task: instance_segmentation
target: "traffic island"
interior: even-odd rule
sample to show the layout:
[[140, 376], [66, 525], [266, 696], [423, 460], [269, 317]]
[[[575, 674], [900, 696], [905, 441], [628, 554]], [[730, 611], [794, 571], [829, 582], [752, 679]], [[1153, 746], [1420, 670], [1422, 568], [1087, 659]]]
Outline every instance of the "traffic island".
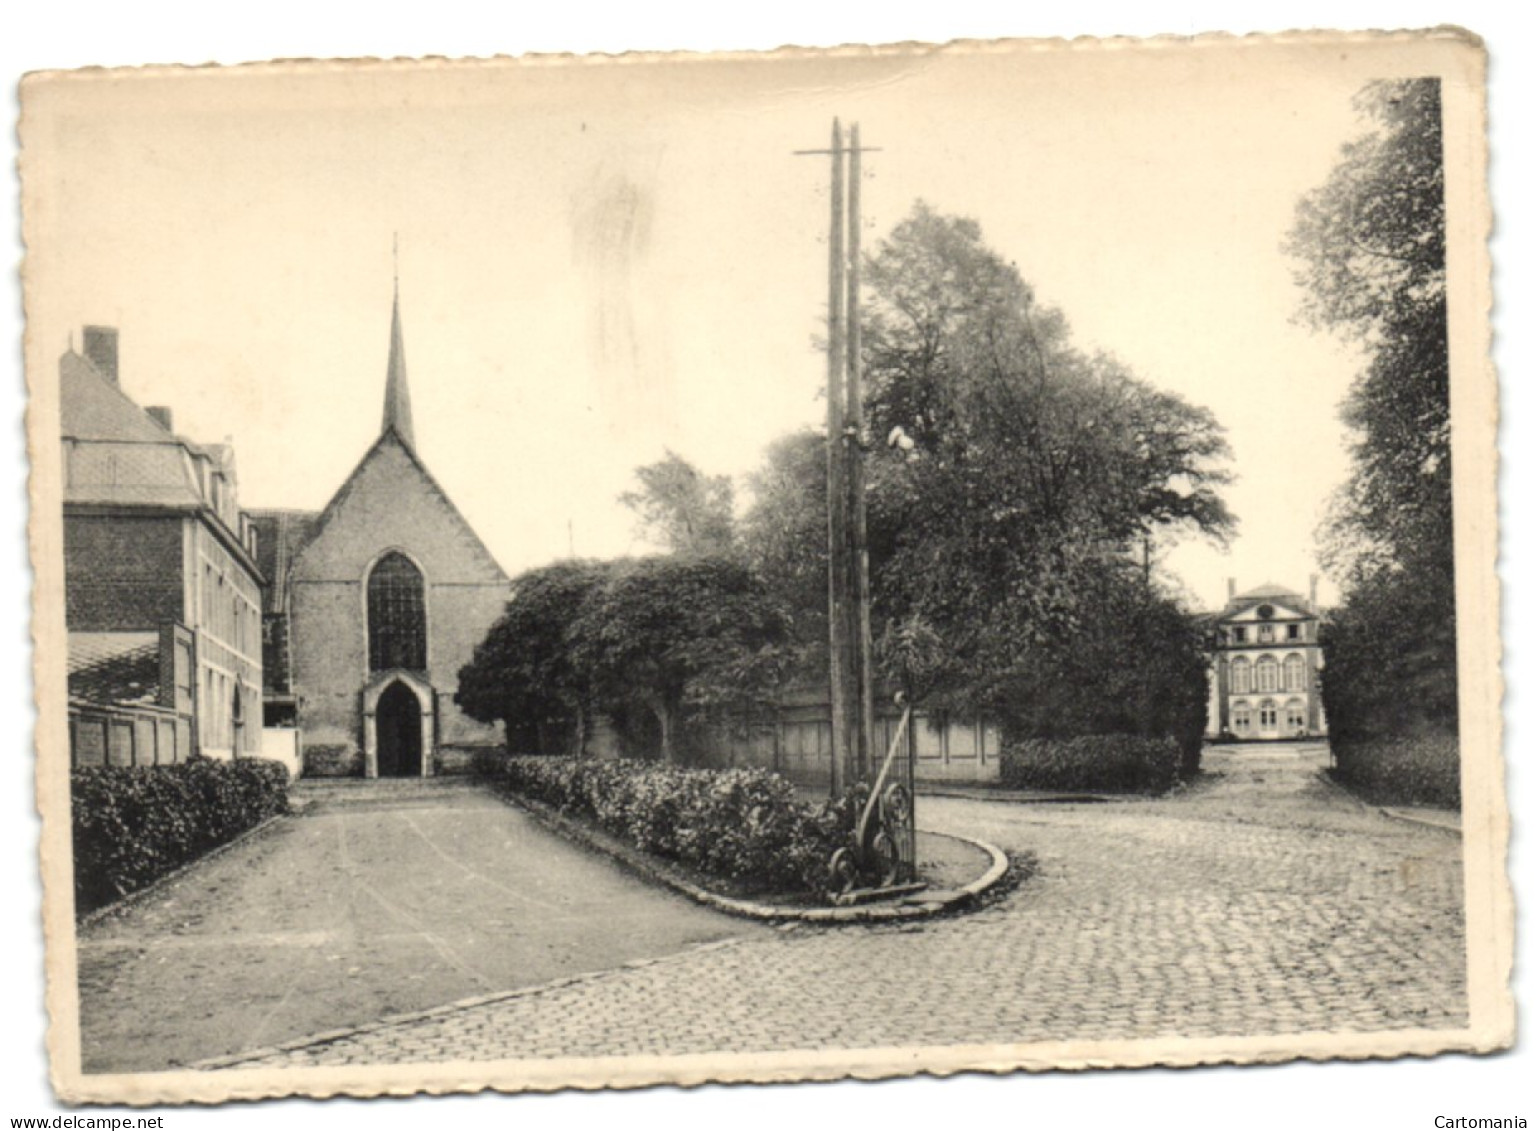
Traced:
[[706, 880], [693, 871], [643, 851], [587, 821], [571, 817], [538, 800], [499, 790], [495, 792], [504, 802], [522, 810], [552, 832], [586, 848], [607, 855], [641, 877], [667, 887], [695, 901], [731, 915], [767, 922], [832, 924], [871, 923], [927, 918], [967, 908], [1004, 881], [1010, 865], [1004, 851], [983, 841], [957, 835], [918, 830], [919, 870], [928, 882], [921, 888], [896, 889], [888, 898], [869, 899], [847, 906], [812, 905], [804, 896], [738, 896], [712, 889]]

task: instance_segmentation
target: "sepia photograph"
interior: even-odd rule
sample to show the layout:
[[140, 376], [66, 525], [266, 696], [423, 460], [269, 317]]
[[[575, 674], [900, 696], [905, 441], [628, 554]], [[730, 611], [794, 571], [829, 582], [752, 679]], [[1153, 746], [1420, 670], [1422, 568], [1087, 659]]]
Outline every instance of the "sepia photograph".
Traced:
[[1513, 897], [1508, 881], [1485, 47], [1474, 33], [1448, 29], [1155, 39], [987, 40], [749, 51], [347, 60], [35, 71], [18, 88], [35, 740], [51, 1088], [71, 1105], [594, 1089], [1499, 1053], [1515, 1041]]

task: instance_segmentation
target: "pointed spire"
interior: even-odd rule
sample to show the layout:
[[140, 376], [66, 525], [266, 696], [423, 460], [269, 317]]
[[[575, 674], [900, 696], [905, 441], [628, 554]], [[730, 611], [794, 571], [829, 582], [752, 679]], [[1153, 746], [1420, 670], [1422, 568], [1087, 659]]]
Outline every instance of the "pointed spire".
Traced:
[[399, 302], [398, 245], [394, 283], [394, 293], [386, 391], [381, 434], [393, 430], [406, 445], [414, 450], [415, 444], [405, 362]]

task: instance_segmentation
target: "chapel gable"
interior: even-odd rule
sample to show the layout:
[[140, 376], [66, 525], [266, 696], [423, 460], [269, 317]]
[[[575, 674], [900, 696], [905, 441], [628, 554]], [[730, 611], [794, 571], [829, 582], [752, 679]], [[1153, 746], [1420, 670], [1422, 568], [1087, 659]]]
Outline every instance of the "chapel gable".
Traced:
[[402, 551], [416, 563], [431, 584], [507, 584], [508, 578], [466, 520], [402, 438], [392, 428], [380, 437], [317, 520], [315, 531], [295, 562], [293, 574], [295, 581], [357, 581], [386, 550]]

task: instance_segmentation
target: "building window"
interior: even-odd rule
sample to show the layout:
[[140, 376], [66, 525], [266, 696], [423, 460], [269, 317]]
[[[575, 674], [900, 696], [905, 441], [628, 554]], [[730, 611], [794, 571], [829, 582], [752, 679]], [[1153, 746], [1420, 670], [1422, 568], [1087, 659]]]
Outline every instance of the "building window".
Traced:
[[1258, 625], [1258, 638], [1260, 643], [1271, 643], [1274, 639], [1274, 626], [1270, 624]]
[[1304, 661], [1301, 655], [1295, 653], [1287, 656], [1284, 667], [1284, 691], [1295, 692], [1305, 690], [1305, 668]]
[[1276, 692], [1279, 688], [1278, 684], [1279, 666], [1275, 658], [1271, 656], [1265, 656], [1256, 662], [1255, 668], [1256, 682], [1256, 691], [1261, 693]]
[[1289, 624], [1287, 627], [1287, 639], [1290, 641], [1296, 641], [1301, 639], [1301, 625], [1297, 624]]
[[367, 586], [369, 670], [378, 671], [399, 668], [421, 672], [426, 666], [426, 631], [424, 585], [421, 573], [409, 559], [397, 552], [390, 552], [378, 561], [370, 574]]
[[1306, 716], [1303, 702], [1299, 699], [1293, 699], [1288, 701], [1285, 708], [1286, 726], [1289, 733], [1298, 733], [1306, 731]]
[[1233, 728], [1235, 733], [1243, 735], [1249, 732], [1251, 725], [1251, 709], [1247, 703], [1239, 702], [1234, 705], [1232, 715]]
[[1259, 708], [1259, 717], [1260, 729], [1264, 732], [1277, 730], [1277, 711], [1275, 703], [1270, 700], [1263, 700]]
[[1230, 669], [1231, 692], [1235, 694], [1249, 694], [1253, 689], [1251, 683], [1251, 665], [1247, 660], [1240, 658], [1232, 662]]
[[1242, 643], [1246, 642], [1247, 634], [1247, 629], [1243, 626], [1236, 626], [1232, 628], [1233, 637], [1234, 643]]

